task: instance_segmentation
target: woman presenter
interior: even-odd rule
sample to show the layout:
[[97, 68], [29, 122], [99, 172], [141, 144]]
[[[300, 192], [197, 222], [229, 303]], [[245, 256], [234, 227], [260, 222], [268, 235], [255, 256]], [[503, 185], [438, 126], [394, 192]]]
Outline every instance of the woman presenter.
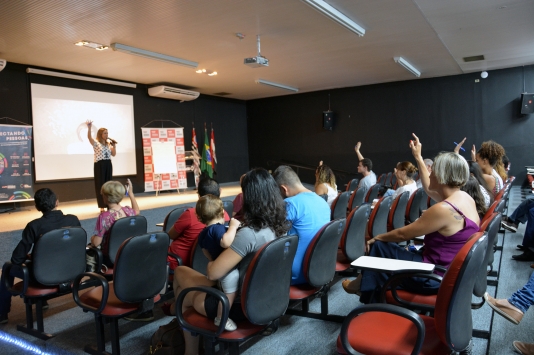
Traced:
[[86, 123], [88, 128], [88, 139], [94, 150], [94, 175], [95, 191], [101, 214], [107, 206], [104, 201], [101, 194], [101, 189], [103, 184], [112, 179], [113, 168], [112, 170], [111, 156], [116, 156], [116, 141], [108, 137], [108, 130], [105, 128], [100, 128], [98, 131], [95, 139], [92, 138], [91, 134], [93, 122], [88, 120]]

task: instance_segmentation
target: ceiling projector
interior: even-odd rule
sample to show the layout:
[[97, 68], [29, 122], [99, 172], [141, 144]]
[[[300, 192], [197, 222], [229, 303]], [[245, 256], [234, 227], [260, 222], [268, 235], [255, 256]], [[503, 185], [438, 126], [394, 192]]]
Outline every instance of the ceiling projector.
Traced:
[[260, 37], [261, 36], [257, 35], [257, 46], [258, 52], [257, 56], [244, 59], [244, 64], [248, 66], [253, 68], [262, 67], [268, 67], [269, 65], [269, 60], [261, 55], [260, 50]]

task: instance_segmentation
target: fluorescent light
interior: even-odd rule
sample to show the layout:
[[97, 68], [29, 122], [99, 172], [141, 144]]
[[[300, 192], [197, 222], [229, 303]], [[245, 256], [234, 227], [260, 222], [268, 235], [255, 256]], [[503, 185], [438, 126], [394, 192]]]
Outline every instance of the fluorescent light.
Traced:
[[255, 81], [257, 84], [261, 84], [270, 86], [287, 90], [295, 92], [298, 92], [299, 90], [298, 88], [292, 87], [285, 85], [273, 82], [268, 81], [261, 79], [259, 79]]
[[172, 64], [177, 64], [193, 68], [197, 67], [199, 63], [180, 58], [158, 53], [138, 48], [125, 45], [118, 43], [113, 43], [110, 45], [113, 50], [146, 58], [160, 61]]
[[302, 0], [307, 4], [344, 27], [357, 34], [361, 37], [365, 34], [366, 30], [350, 19], [345, 15], [333, 7], [329, 4], [322, 0]]
[[420, 71], [416, 69], [416, 68], [403, 58], [401, 57], [393, 57], [394, 61], [403, 67], [417, 77], [420, 77], [421, 73]]
[[59, 77], [77, 80], [81, 80], [85, 81], [94, 82], [113, 85], [128, 87], [132, 88], [136, 88], [136, 83], [131, 83], [112, 80], [91, 77], [64, 73], [51, 71], [32, 68], [27, 68], [25, 72], [32, 74], [38, 74]]

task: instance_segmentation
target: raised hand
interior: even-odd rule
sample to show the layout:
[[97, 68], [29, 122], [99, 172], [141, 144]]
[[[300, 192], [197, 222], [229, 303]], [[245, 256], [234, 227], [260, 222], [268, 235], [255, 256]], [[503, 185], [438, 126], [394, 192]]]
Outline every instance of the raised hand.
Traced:
[[461, 150], [462, 146], [466, 140], [466, 136], [464, 139], [457, 144], [454, 150], [455, 153], [458, 154], [459, 154], [460, 150]]
[[416, 158], [422, 157], [421, 153], [422, 149], [422, 145], [418, 137], [413, 133], [412, 134], [415, 139], [416, 140], [410, 140], [410, 142], [409, 146], [411, 150], [414, 157], [414, 158], [418, 159]]
[[477, 153], [474, 143], [471, 150], [471, 157], [472, 161], [476, 161], [476, 153]]
[[88, 121], [87, 119], [86, 124], [89, 128], [92, 126], [93, 121], [89, 120]]

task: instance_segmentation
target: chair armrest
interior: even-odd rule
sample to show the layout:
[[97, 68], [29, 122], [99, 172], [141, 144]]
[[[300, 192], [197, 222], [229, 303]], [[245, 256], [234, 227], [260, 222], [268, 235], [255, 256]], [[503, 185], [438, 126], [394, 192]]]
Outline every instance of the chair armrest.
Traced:
[[381, 290], [380, 302], [386, 303], [386, 294], [388, 290], [391, 290], [392, 295], [396, 302], [403, 307], [410, 309], [416, 309], [421, 310], [427, 312], [433, 312], [436, 306], [431, 306], [417, 303], [409, 302], [400, 298], [397, 292], [397, 288], [401, 283], [403, 279], [408, 278], [414, 277], [432, 279], [437, 281], [441, 283], [442, 279], [442, 276], [435, 274], [427, 274], [408, 272], [406, 273], [402, 273], [396, 274], [392, 276], [388, 279], [384, 285]]
[[[177, 318], [181, 327], [193, 333], [201, 334], [205, 336], [214, 338], [219, 336], [225, 329], [226, 323], [229, 316], [230, 307], [229, 302], [225, 294], [221, 291], [212, 287], [201, 286], [197, 287], [193, 287], [182, 290], [178, 296], [176, 302]], [[214, 332], [194, 326], [186, 322], [181, 312], [183, 301], [186, 295], [190, 292], [196, 292], [194, 291], [202, 292], [209, 294], [217, 298], [217, 299], [222, 305], [222, 312], [221, 321], [216, 332]]]
[[393, 274], [410, 272], [427, 273], [432, 273], [436, 265], [427, 263], [393, 259], [368, 256], [361, 256], [350, 264], [353, 266], [366, 271], [366, 269], [375, 271]]
[[[95, 313], [101, 313], [106, 306], [109, 294], [109, 285], [107, 279], [103, 276], [99, 274], [92, 272], [86, 272], [79, 275], [74, 279], [72, 292], [75, 303], [83, 309]], [[102, 287], [102, 294], [100, 306], [96, 308], [81, 301], [79, 295], [79, 291], [86, 288], [88, 284], [91, 285], [93, 281], [96, 281], [95, 287], [100, 286]], [[81, 280], [85, 277], [89, 277], [89, 279], [81, 284]]]
[[[11, 294], [15, 296], [25, 294], [29, 285], [30, 279], [30, 274], [28, 266], [25, 264], [17, 265], [10, 262], [6, 262], [2, 268], [2, 281], [5, 287]], [[14, 289], [13, 288], [13, 282], [9, 282], [9, 278], [3, 276], [8, 275], [13, 271], [17, 277], [23, 279], [23, 288], [20, 292]]]
[[170, 252], [166, 253], [172, 258], [174, 258], [177, 262], [178, 266], [183, 266], [183, 262], [181, 258], [181, 257], [176, 254]]
[[[348, 331], [351, 321], [356, 317], [364, 313], [371, 312], [381, 312], [393, 314], [411, 321], [417, 327], [417, 336], [414, 348], [412, 352], [412, 355], [419, 354], [425, 337], [425, 326], [423, 321], [416, 312], [393, 305], [385, 304], [371, 304], [358, 307], [349, 313], [346, 317], [341, 328], [340, 337], [342, 345], [346, 352], [353, 355], [359, 355], [360, 353], [353, 349], [348, 340]], [[384, 341], [388, 341], [388, 334], [383, 334], [384, 338]], [[379, 329], [376, 333], [380, 333]]]
[[439, 265], [435, 265], [435, 270], [445, 273], [448, 269], [446, 267]]

